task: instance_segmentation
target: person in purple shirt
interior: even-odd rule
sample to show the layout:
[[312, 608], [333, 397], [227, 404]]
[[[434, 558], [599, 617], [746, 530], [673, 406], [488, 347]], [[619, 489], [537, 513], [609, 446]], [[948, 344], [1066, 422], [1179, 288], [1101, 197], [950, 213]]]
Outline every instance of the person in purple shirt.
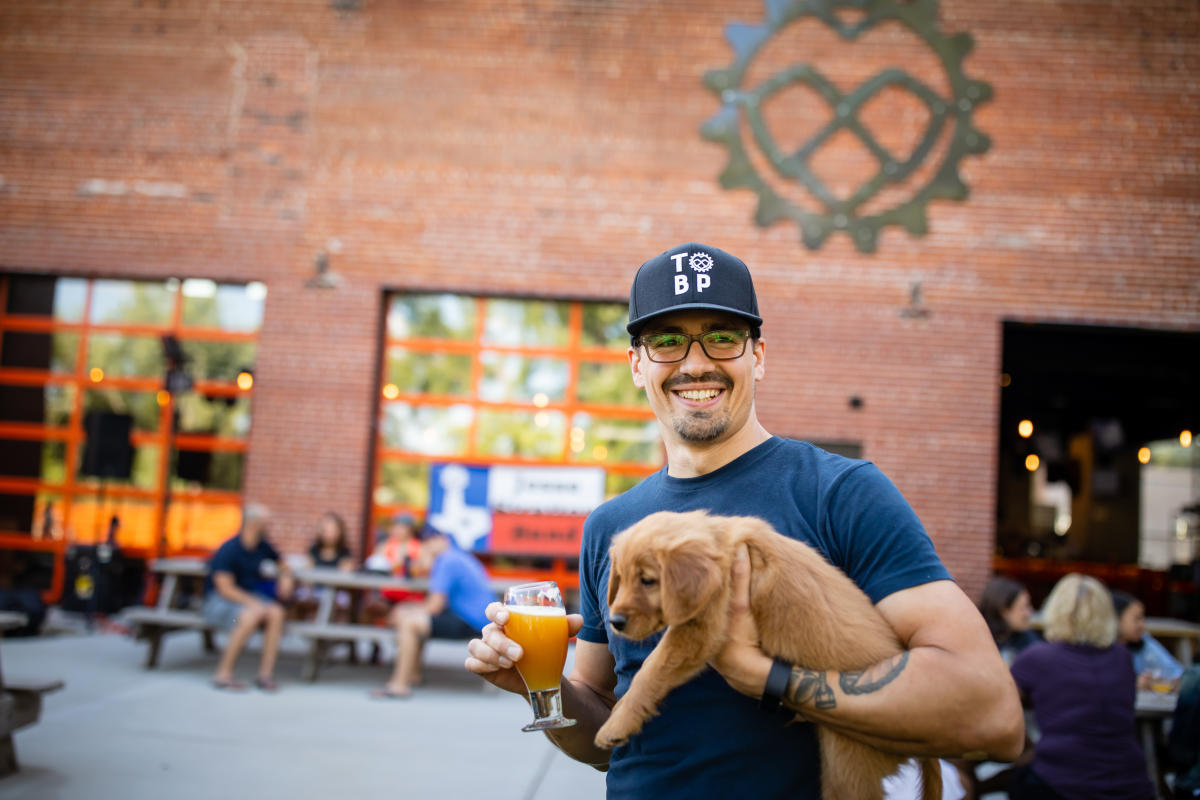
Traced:
[[1010, 800], [1147, 800], [1155, 796], [1137, 738], [1135, 716], [1135, 677], [1128, 651], [1116, 642], [1117, 620], [1108, 590], [1097, 579], [1072, 573], [1056, 583], [1043, 608], [1045, 640], [1023, 650], [1012, 664], [1012, 673], [1027, 705], [1032, 707], [1041, 736], [1036, 743], [1032, 762], [1017, 771], [1008, 787]]

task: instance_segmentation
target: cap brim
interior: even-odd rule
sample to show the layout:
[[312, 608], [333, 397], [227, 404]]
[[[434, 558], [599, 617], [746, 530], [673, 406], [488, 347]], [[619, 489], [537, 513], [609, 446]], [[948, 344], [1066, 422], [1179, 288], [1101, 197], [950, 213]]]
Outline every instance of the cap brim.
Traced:
[[679, 311], [698, 310], [716, 311], [730, 314], [748, 321], [756, 326], [761, 326], [763, 321], [761, 317], [747, 314], [742, 311], [717, 304], [697, 303], [689, 303], [670, 307], [629, 322], [626, 327], [628, 333], [632, 336], [636, 336], [647, 323], [653, 320]]

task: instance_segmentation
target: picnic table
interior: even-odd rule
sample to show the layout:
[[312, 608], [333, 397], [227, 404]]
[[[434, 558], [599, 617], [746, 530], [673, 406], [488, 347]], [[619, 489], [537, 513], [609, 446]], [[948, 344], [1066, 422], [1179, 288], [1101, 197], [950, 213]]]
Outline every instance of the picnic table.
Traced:
[[157, 666], [163, 638], [172, 632], [189, 630], [201, 632], [205, 652], [215, 652], [214, 626], [205, 619], [196, 604], [203, 599], [202, 591], [191, 592], [191, 605], [182, 605], [181, 587], [185, 583], [190, 582], [195, 591], [198, 582], [203, 580], [207, 571], [207, 561], [195, 558], [161, 558], [150, 563], [149, 569], [161, 577], [162, 582], [155, 605], [137, 607], [126, 612], [125, 619], [132, 629], [135, 638], [148, 641], [149, 645], [145, 667], [149, 669]]
[[[31, 683], [6, 682], [0, 670], [0, 776], [11, 774], [18, 768], [13, 734], [16, 730], [34, 724], [40, 717], [42, 695], [63, 688], [62, 680], [43, 680]], [[0, 611], [0, 631], [24, 627], [27, 623], [27, 617], [21, 613]]]
[[1163, 729], [1163, 721], [1173, 715], [1178, 701], [1178, 693], [1162, 693], [1146, 690], [1139, 690], [1135, 702], [1135, 712], [1139, 736], [1144, 753], [1148, 774], [1158, 795], [1163, 782], [1157, 756], [1157, 744]]
[[[292, 622], [288, 627], [288, 632], [311, 640], [310, 652], [301, 674], [306, 680], [314, 681], [330, 648], [342, 642], [368, 641], [377, 644], [396, 640], [393, 627], [362, 623], [359, 612], [364, 595], [372, 591], [393, 590], [424, 592], [428, 590], [428, 579], [423, 577], [413, 578], [366, 572], [353, 572], [325, 567], [293, 569], [293, 574], [297, 584], [310, 586], [318, 592], [318, 605], [312, 620]], [[336, 596], [340, 590], [351, 594], [350, 622], [338, 622], [334, 618]], [[492, 579], [489, 584], [499, 598], [512, 582], [508, 580]]]

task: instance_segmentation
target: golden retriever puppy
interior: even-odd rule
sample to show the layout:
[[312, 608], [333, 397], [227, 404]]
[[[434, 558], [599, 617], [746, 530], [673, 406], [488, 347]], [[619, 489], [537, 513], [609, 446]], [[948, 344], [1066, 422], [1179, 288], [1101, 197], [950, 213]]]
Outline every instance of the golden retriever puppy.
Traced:
[[[687, 513], [661, 512], [649, 516], [613, 538], [608, 596], [610, 623], [619, 634], [637, 640], [667, 629], [596, 736], [596, 745], [610, 749], [640, 731], [670, 690], [696, 676], [726, 643], [731, 590], [728, 577], [739, 544], [746, 543], [751, 563], [750, 606], [765, 654], [814, 670], [861, 671], [905, 652], [895, 633], [862, 590], [811, 546], [779, 534], [764, 520], [748, 517], [722, 517], [696, 511]], [[819, 725], [823, 797], [827, 800], [876, 800], [883, 797], [882, 781], [908, 759], [884, 752]], [[924, 799], [941, 798], [941, 776], [936, 758], [920, 758]], [[828, 685], [814, 687], [818, 704], [823, 693], [833, 695]]]

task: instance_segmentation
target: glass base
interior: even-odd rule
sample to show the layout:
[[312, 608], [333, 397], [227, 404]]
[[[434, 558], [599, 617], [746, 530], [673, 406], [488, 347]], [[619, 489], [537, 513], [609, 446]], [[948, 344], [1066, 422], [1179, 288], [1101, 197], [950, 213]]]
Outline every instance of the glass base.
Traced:
[[535, 715], [534, 721], [523, 727], [522, 731], [528, 732], [569, 727], [576, 724], [576, 720], [564, 717], [562, 713], [560, 691], [559, 687], [552, 689], [530, 692], [530, 702]]

